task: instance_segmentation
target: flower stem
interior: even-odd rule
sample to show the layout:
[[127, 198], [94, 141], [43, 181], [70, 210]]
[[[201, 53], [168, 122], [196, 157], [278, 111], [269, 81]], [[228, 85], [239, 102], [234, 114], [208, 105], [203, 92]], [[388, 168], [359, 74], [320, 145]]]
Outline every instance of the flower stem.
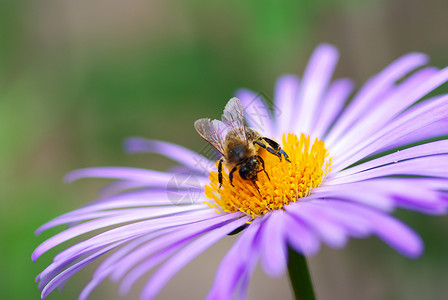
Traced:
[[290, 281], [292, 288], [295, 300], [315, 300], [315, 295], [310, 275], [305, 257], [291, 248], [289, 248], [289, 257], [288, 270]]

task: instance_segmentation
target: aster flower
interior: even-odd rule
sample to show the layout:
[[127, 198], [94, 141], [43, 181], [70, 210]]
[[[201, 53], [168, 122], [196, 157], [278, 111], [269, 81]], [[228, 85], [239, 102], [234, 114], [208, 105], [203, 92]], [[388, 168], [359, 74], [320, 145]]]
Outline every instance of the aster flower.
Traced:
[[448, 79], [448, 70], [425, 66], [428, 57], [417, 52], [405, 55], [374, 76], [352, 97], [353, 85], [349, 79], [330, 80], [338, 58], [338, 51], [330, 45], [321, 45], [314, 52], [301, 81], [294, 75], [281, 76], [276, 83], [273, 103], [267, 105], [258, 94], [246, 89], [239, 90], [236, 96], [242, 101], [248, 126], [277, 141], [289, 156], [290, 163], [266, 152], [262, 155], [269, 178], [261, 171], [255, 186], [236, 175], [230, 184], [228, 169], [223, 168], [223, 185], [219, 187], [216, 161], [172, 143], [136, 138], [128, 139], [124, 147], [131, 152], [152, 152], [164, 155], [179, 163], [179, 170], [166, 172], [131, 168], [111, 167], [81, 169], [67, 175], [68, 181], [89, 177], [117, 179], [103, 189], [101, 198], [85, 206], [56, 218], [38, 229], [37, 234], [52, 227], [67, 224], [68, 228], [50, 238], [37, 247], [32, 256], [33, 261], [49, 250], [74, 238], [93, 234], [58, 253], [51, 264], [37, 277], [43, 298], [63, 284], [74, 274], [98, 258], [106, 255], [79, 297], [84, 300], [106, 277], [120, 282], [119, 293], [126, 294], [140, 277], [157, 268], [143, 288], [141, 299], [152, 299], [178, 271], [212, 245], [229, 234], [241, 231], [235, 243], [222, 260], [207, 299], [230, 299], [236, 295], [244, 299], [252, 273], [259, 262], [269, 276], [280, 276], [288, 270], [293, 277], [297, 253], [309, 256], [317, 253], [322, 243], [334, 248], [342, 248], [350, 237], [359, 238], [375, 235], [403, 255], [412, 258], [418, 257], [423, 251], [422, 241], [416, 233], [390, 214], [397, 207], [435, 215], [445, 214], [447, 208], [448, 168], [448, 95], [423, 98]]

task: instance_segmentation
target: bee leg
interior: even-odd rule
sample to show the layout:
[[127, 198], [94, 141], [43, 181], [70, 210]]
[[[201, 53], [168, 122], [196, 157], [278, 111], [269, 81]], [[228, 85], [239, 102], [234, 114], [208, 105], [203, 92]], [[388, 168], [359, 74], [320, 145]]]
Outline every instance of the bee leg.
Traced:
[[264, 171], [264, 172], [269, 180], [270, 180], [270, 178], [268, 174], [265, 169], [265, 166], [264, 161], [261, 156], [257, 155], [255, 157], [259, 160], [262, 166], [262, 170], [259, 171]]
[[[280, 159], [280, 160], [282, 160], [282, 154], [286, 161], [290, 162], [289, 157], [283, 149], [281, 149], [280, 145], [276, 142], [266, 137], [263, 137], [259, 139], [261, 139], [268, 143], [270, 147], [274, 150], [276, 154]], [[268, 150], [271, 154], [272, 152]], [[268, 149], [267, 147], [266, 149]]]
[[280, 154], [280, 158], [282, 154], [283, 156], [284, 157], [286, 161], [291, 162], [289, 159], [289, 157], [286, 152], [282, 149], [280, 148], [278, 152]]
[[258, 187], [256, 183], [256, 181], [257, 180], [253, 179], [251, 181], [258, 192], [260, 194], [259, 188]]
[[218, 167], [218, 180], [220, 185], [219, 186], [220, 189], [222, 186], [223, 181], [222, 170], [223, 159], [222, 158], [219, 160]]
[[232, 186], [234, 186], [232, 182], [233, 180], [233, 176], [234, 172], [238, 169], [235, 167], [234, 167], [229, 174], [229, 179]]
[[269, 152], [270, 153], [277, 156], [281, 159], [281, 156], [272, 148], [267, 147], [267, 146], [259, 141], [254, 141], [253, 144], [256, 145], [257, 145], [263, 148]]

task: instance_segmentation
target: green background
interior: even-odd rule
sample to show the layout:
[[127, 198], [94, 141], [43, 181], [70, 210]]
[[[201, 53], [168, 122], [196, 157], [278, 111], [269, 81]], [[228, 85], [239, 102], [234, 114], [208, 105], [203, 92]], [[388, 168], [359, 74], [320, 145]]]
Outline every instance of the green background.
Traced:
[[[42, 223], [94, 199], [97, 191], [106, 181], [88, 180], [67, 185], [62, 182], [63, 175], [73, 169], [95, 166], [131, 166], [163, 170], [173, 163], [154, 155], [124, 155], [121, 149], [122, 141], [129, 136], [139, 136], [175, 142], [197, 151], [205, 144], [194, 131], [192, 123], [200, 117], [218, 117], [225, 103], [238, 87], [246, 87], [272, 95], [275, 78], [284, 73], [301, 74], [313, 49], [321, 42], [332, 43], [340, 49], [341, 57], [335, 77], [353, 77], [358, 86], [397, 57], [412, 51], [420, 51], [431, 55], [431, 64], [440, 67], [448, 66], [447, 5], [445, 0], [417, 1], [400, 0], [382, 1], [327, 0], [309, 1], [275, 1], [271, 0], [225, 1], [136, 0], [120, 1], [55, 0], [37, 1], [0, 1], [0, 277], [0, 299], [39, 299], [39, 292], [33, 278], [50, 262], [51, 255], [46, 255], [33, 265], [30, 257], [34, 248], [57, 230], [35, 237], [33, 232]], [[321, 299], [441, 299], [448, 293], [448, 241], [448, 218], [400, 211], [396, 214], [422, 235], [427, 250], [418, 261], [404, 258], [376, 239], [352, 240], [344, 250], [325, 249], [309, 261], [317, 293]], [[181, 272], [160, 295], [159, 299], [197, 299], [203, 297], [213, 281], [214, 273], [220, 259], [233, 241], [229, 238], [214, 247]], [[250, 287], [250, 299], [287, 299], [291, 297], [286, 277], [271, 280], [258, 270]], [[92, 274], [93, 266], [74, 276], [62, 293], [55, 291], [47, 299], [74, 299]], [[106, 282], [92, 295], [92, 299], [118, 299], [117, 285]], [[137, 299], [139, 291], [138, 287], [125, 299]]]

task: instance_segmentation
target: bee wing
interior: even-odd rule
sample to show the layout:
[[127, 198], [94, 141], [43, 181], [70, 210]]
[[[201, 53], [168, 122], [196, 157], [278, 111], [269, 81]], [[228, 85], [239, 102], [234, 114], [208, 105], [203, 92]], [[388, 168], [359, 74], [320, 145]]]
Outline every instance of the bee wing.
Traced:
[[245, 122], [243, 108], [242, 104], [238, 98], [234, 97], [234, 98], [230, 99], [225, 108], [222, 116], [222, 120], [224, 124], [235, 131], [239, 138], [247, 143], [247, 139], [245, 127]]
[[194, 126], [199, 135], [208, 142], [214, 147], [225, 157], [224, 143], [223, 143], [225, 136], [229, 130], [227, 126], [223, 122], [216, 120], [211, 121], [210, 119], [205, 118], [195, 121]]

